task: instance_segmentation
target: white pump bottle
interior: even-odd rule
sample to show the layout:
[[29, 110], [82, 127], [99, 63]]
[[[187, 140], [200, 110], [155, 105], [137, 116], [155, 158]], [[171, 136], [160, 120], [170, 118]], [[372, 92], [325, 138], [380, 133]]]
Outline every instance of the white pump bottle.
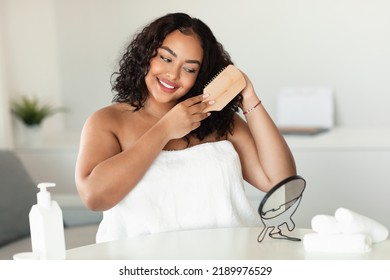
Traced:
[[32, 251], [40, 256], [40, 259], [46, 259], [63, 260], [66, 256], [66, 250], [64, 234], [64, 229], [62, 211], [57, 202], [51, 200], [51, 194], [47, 190], [48, 187], [55, 187], [55, 183], [41, 183], [37, 185], [40, 191], [37, 195], [37, 204], [33, 206], [29, 214], [30, 229], [31, 233]]

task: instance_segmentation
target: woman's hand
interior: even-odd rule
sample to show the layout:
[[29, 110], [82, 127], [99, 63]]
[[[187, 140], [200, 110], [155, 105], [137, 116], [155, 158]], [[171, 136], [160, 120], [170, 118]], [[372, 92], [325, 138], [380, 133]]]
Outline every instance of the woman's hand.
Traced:
[[258, 97], [257, 96], [252, 83], [249, 78], [245, 73], [241, 71], [244, 77], [246, 82], [246, 86], [245, 87], [242, 91], [241, 93], [243, 97], [241, 108], [244, 112], [245, 111], [254, 106], [260, 101]]
[[164, 123], [165, 131], [170, 139], [178, 139], [183, 137], [193, 130], [197, 128], [201, 125], [201, 121], [208, 117], [211, 113], [203, 113], [203, 112], [207, 106], [212, 105], [215, 101], [202, 102], [209, 96], [206, 94], [193, 97], [187, 99], [179, 103], [170, 110], [160, 121]]

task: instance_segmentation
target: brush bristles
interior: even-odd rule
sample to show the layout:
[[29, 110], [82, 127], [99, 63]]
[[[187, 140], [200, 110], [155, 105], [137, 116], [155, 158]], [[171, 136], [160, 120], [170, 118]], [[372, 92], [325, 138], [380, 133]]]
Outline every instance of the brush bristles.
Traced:
[[227, 68], [227, 67], [228, 66], [224, 67], [215, 74], [212, 79], [211, 79], [204, 85], [204, 89], [206, 87], [219, 75]]

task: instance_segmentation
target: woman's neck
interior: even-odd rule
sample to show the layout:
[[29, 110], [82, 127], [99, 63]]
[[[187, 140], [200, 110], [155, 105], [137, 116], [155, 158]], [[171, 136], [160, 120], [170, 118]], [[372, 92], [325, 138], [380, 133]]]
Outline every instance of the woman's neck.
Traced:
[[147, 99], [142, 110], [144, 110], [145, 113], [152, 117], [157, 118], [155, 119], [160, 119], [176, 105], [174, 104], [166, 104], [154, 102], [149, 98], [150, 99]]

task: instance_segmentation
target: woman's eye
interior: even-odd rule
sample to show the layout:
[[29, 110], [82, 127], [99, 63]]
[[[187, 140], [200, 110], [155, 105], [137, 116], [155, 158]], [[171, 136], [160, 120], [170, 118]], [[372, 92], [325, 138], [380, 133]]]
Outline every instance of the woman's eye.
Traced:
[[189, 73], [196, 73], [196, 70], [192, 68], [185, 67], [184, 70]]
[[160, 57], [163, 61], [167, 62], [171, 62], [171, 59], [168, 58], [160, 55]]

